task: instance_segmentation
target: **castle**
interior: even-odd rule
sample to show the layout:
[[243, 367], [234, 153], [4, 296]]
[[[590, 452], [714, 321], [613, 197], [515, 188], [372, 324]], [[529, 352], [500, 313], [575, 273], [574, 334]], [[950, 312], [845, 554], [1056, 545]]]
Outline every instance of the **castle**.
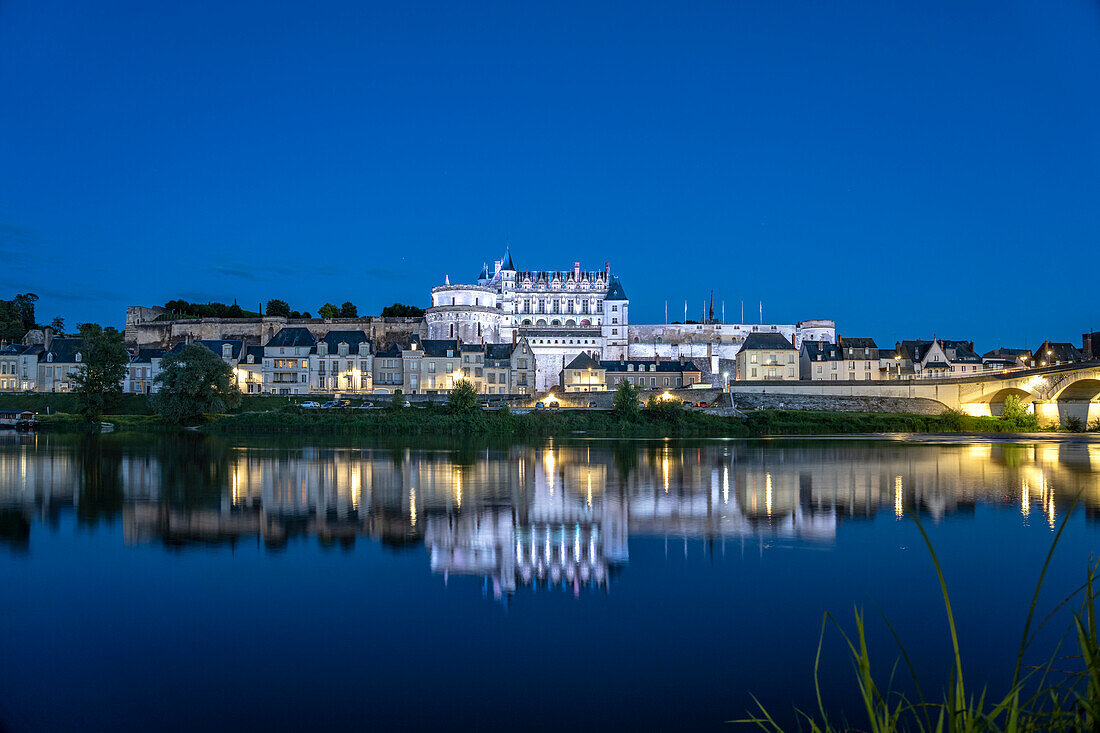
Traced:
[[557, 383], [564, 367], [583, 351], [598, 360], [691, 358], [703, 370], [705, 382], [719, 383], [723, 373], [733, 374], [735, 357], [747, 337], [753, 333], [780, 333], [798, 349], [803, 340], [835, 343], [835, 323], [831, 320], [809, 320], [791, 324], [727, 324], [715, 319], [712, 300], [710, 316], [699, 323], [632, 325], [629, 320], [629, 300], [620, 279], [612, 274], [608, 262], [602, 270], [583, 270], [577, 261], [571, 270], [517, 270], [509, 250], [490, 269], [484, 266], [475, 284], [452, 284], [447, 276], [443, 285], [432, 288], [432, 305], [424, 316], [429, 339], [457, 338], [470, 343], [506, 342], [526, 338], [537, 358], [537, 389], [544, 390]]

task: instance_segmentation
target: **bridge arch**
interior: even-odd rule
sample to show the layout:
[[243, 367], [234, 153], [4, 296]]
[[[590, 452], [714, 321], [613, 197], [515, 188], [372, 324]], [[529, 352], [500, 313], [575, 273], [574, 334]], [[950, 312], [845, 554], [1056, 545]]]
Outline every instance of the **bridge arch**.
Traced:
[[994, 416], [1000, 416], [1003, 410], [1005, 400], [1010, 396], [1013, 395], [1019, 398], [1022, 404], [1027, 405], [1034, 402], [1037, 398], [1035, 394], [1020, 387], [1005, 387], [994, 393], [983, 398], [982, 402], [989, 404], [990, 414]]
[[1096, 375], [1071, 381], [1061, 386], [1059, 390], [1051, 397], [1055, 400], [1060, 401], [1090, 401], [1100, 397], [1100, 379]]

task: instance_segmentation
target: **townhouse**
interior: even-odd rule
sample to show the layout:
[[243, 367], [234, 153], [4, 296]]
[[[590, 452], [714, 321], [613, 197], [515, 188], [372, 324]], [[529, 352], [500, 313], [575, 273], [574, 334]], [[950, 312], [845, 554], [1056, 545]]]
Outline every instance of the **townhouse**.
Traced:
[[837, 381], [845, 378], [845, 372], [842, 368], [843, 357], [840, 346], [826, 342], [810, 341], [803, 341], [799, 356], [799, 374], [801, 380], [826, 381]]
[[560, 384], [565, 392], [586, 392], [612, 390], [617, 389], [620, 382], [627, 382], [640, 390], [671, 389], [688, 387], [701, 381], [703, 372], [693, 361], [683, 358], [663, 360], [659, 357], [645, 360], [630, 360], [626, 359], [597, 361], [589, 352], [581, 352], [560, 373]]
[[329, 332], [317, 342], [315, 348], [309, 357], [309, 376], [310, 390], [315, 393], [368, 393], [372, 391], [373, 377], [373, 356], [371, 352], [371, 341], [364, 331], [347, 330]]
[[741, 381], [754, 380], [798, 380], [800, 372], [799, 353], [791, 343], [781, 333], [751, 333], [745, 340], [736, 357], [736, 379]]

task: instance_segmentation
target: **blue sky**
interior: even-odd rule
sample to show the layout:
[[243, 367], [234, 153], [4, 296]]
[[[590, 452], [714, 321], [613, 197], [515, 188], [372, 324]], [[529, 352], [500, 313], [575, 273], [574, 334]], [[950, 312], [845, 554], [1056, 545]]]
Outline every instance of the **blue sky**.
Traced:
[[0, 0], [0, 297], [30, 290], [40, 294], [39, 317], [122, 324], [125, 306], [181, 298], [253, 304], [276, 296], [313, 313], [322, 302], [352, 300], [368, 313], [396, 300], [424, 305], [434, 283], [472, 278], [510, 242], [519, 268], [613, 267], [631, 296], [634, 322], [659, 322], [689, 299], [694, 317], [712, 288], [731, 320], [763, 299], [766, 322], [835, 317], [841, 334], [873, 336], [884, 344], [903, 337], [973, 338], [980, 346], [1031, 345], [1045, 337], [1074, 341], [1100, 322], [1095, 276], [1100, 240], [1100, 2], [1079, 0], [1052, 2], [845, 2], [585, 3], [155, 2]]

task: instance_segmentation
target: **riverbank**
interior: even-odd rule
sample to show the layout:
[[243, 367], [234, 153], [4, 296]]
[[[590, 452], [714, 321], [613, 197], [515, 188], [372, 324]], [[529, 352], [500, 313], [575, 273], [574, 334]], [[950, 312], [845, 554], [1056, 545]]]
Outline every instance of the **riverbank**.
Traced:
[[[577, 434], [628, 437], [749, 437], [903, 433], [1019, 433], [1019, 426], [998, 418], [965, 416], [958, 413], [923, 415], [888, 413], [818, 412], [795, 410], [761, 410], [749, 412], [744, 419], [723, 417], [693, 410], [649, 412], [643, 409], [634, 419], [623, 419], [616, 412], [601, 410], [542, 410], [519, 414], [506, 411], [479, 411], [456, 414], [441, 404], [422, 408], [304, 410], [294, 407], [211, 416], [195, 427], [204, 432], [225, 434], [380, 435], [453, 435], [563, 436]], [[184, 429], [153, 415], [107, 415], [101, 419], [121, 432], [172, 432]], [[42, 429], [66, 432], [88, 431], [93, 428], [76, 415], [60, 413], [41, 417]]]

